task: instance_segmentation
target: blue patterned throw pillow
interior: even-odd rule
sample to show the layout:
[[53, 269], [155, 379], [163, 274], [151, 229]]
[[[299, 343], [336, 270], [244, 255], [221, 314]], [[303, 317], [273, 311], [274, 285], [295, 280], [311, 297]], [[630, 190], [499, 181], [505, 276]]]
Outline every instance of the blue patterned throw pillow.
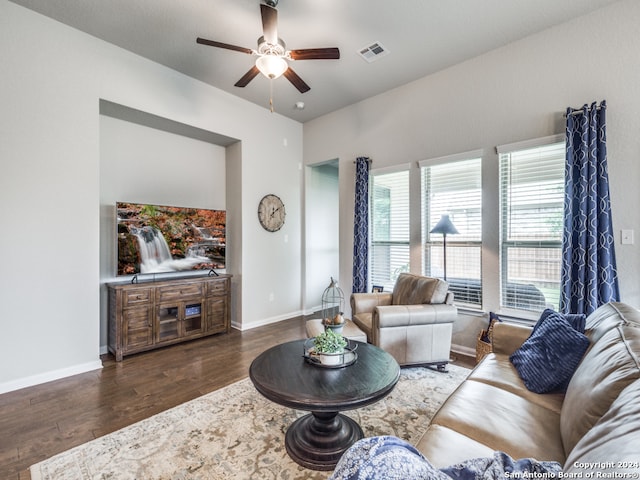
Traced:
[[535, 332], [536, 328], [544, 322], [547, 318], [553, 314], [561, 316], [565, 318], [571, 325], [574, 329], [581, 333], [585, 333], [586, 315], [584, 314], [562, 314], [553, 310], [548, 308], [543, 311], [538, 321], [534, 327], [532, 333]]
[[536, 393], [545, 393], [565, 390], [572, 376], [589, 346], [589, 339], [582, 333], [576, 330], [563, 315], [551, 311], [543, 321], [539, 321], [529, 338], [524, 342], [522, 346], [511, 355], [510, 359], [528, 389]]

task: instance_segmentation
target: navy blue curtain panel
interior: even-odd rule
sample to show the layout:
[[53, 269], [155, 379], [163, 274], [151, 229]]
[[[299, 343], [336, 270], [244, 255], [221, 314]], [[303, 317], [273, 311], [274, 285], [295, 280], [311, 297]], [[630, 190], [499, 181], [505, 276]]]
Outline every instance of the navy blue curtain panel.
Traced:
[[561, 292], [560, 306], [563, 313], [577, 313], [590, 314], [601, 305], [610, 301], [619, 301], [619, 294], [610, 203], [606, 143], [606, 102], [602, 101], [599, 107], [595, 102], [591, 106], [585, 105], [580, 109], [567, 108], [566, 119], [565, 212], [562, 255]]
[[363, 293], [367, 291], [368, 279], [368, 255], [369, 233], [369, 181], [370, 159], [366, 157], [357, 157], [356, 164], [355, 199], [354, 220], [354, 239], [353, 262], [353, 293]]

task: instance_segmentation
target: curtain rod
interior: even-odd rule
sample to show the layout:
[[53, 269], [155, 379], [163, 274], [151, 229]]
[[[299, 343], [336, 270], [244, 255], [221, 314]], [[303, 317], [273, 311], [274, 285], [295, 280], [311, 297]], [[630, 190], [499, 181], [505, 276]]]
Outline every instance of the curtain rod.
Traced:
[[[563, 115], [564, 118], [567, 118], [568, 115], [574, 116], [572, 115], [578, 115], [584, 113], [584, 109], [582, 108], [580, 109], [572, 109], [574, 110], [570, 113], [569, 114], [565, 113]], [[597, 112], [597, 110], [601, 110], [602, 107], [600, 106], [596, 106], [595, 108]], [[593, 109], [591, 107], [587, 107], [587, 112], [589, 112]]]

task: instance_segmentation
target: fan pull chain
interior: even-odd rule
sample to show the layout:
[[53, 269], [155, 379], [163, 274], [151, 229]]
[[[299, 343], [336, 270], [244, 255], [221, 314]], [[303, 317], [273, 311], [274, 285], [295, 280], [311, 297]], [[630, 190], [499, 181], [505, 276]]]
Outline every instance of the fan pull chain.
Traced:
[[273, 96], [273, 78], [270, 78], [270, 101], [269, 99], [270, 111], [272, 113], [274, 113]]

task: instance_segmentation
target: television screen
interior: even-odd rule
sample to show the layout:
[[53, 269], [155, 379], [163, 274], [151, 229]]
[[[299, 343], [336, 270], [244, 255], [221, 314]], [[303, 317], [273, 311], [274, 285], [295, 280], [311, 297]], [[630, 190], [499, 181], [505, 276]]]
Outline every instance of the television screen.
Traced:
[[117, 275], [128, 275], [214, 269], [225, 268], [226, 226], [226, 211], [216, 210], [116, 202], [117, 224]]

